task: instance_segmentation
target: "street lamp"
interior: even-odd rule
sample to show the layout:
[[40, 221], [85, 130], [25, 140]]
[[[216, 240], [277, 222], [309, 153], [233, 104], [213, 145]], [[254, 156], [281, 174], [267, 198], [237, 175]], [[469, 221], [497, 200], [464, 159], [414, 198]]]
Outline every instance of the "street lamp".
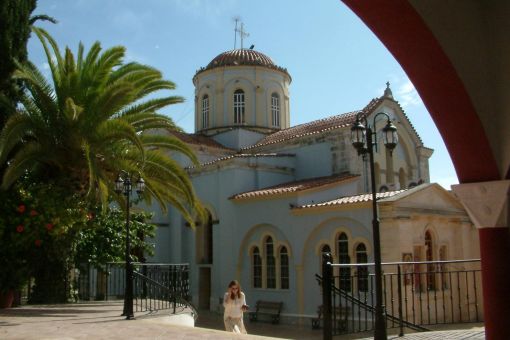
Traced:
[[[369, 154], [373, 216], [372, 224], [373, 230], [374, 256], [375, 270], [376, 297], [375, 316], [375, 330], [374, 337], [376, 340], [387, 339], [385, 306], [383, 304], [382, 273], [379, 224], [376, 196], [374, 160], [374, 147], [377, 152], [377, 145], [376, 118], [380, 115], [384, 115], [387, 119], [386, 127], [382, 128], [384, 143], [391, 155], [398, 142], [397, 128], [392, 123], [387, 113], [379, 112], [373, 118], [373, 124], [374, 132], [368, 122], [366, 116], [357, 115], [356, 121], [351, 128], [351, 138], [352, 144], [357, 150], [359, 155]], [[360, 121], [364, 121], [365, 125]]]
[[[124, 304], [122, 316], [126, 316], [127, 321], [128, 320], [134, 319], [133, 306], [133, 271], [130, 254], [131, 253], [130, 242], [130, 232], [129, 228], [130, 222], [130, 199], [132, 192], [132, 183], [130, 174], [123, 171], [124, 177], [120, 173], [115, 183], [115, 192], [118, 194], [123, 194], [126, 198], [126, 238], [125, 261], [125, 266], [126, 266]], [[145, 188], [145, 182], [140, 176], [136, 183], [136, 191], [139, 197], [142, 194]]]

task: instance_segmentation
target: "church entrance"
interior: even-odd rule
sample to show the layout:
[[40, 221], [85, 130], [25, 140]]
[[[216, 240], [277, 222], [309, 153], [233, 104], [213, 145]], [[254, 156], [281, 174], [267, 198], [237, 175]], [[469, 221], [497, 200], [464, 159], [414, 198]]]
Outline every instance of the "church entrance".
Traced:
[[210, 310], [211, 286], [211, 270], [213, 262], [213, 232], [212, 227], [213, 223], [211, 213], [208, 211], [208, 216], [207, 223], [197, 226], [196, 231], [195, 247], [196, 251], [196, 260], [199, 267], [199, 292], [198, 296], [199, 300], [198, 305], [198, 309]]
[[199, 309], [210, 310], [211, 285], [211, 267], [201, 267], [199, 271]]

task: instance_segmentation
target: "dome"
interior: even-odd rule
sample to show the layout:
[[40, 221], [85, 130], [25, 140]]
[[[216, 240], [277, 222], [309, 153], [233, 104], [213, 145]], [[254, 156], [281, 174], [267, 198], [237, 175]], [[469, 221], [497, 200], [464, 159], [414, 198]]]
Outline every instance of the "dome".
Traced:
[[204, 71], [219, 67], [232, 66], [260, 66], [265, 67], [283, 72], [289, 75], [286, 69], [278, 66], [272, 61], [270, 57], [260, 52], [250, 49], [235, 49], [228, 51], [224, 52], [215, 57], [207, 66], [202, 68], [197, 71], [197, 74]]

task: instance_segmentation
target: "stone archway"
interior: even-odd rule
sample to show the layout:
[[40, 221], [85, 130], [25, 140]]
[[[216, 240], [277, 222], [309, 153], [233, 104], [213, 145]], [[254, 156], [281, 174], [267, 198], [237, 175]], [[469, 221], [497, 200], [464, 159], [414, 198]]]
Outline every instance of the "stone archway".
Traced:
[[[453, 161], [460, 183], [474, 183], [470, 185], [462, 184], [454, 189], [479, 229], [484, 297], [484, 313], [487, 339], [510, 338], [510, 329], [506, 325], [506, 317], [510, 312], [510, 294], [506, 291], [510, 284], [510, 264], [506, 259], [510, 250], [510, 236], [507, 210], [510, 173], [510, 139], [507, 130], [509, 121], [510, 106], [502, 98], [507, 95], [510, 84], [508, 77], [510, 51], [507, 35], [510, 26], [502, 13], [510, 11], [510, 3], [503, 1], [465, 1], [459, 2], [400, 0], [372, 0], [368, 1], [341, 0], [375, 33], [401, 65], [415, 86], [432, 117], [443, 139]], [[486, 208], [484, 213], [477, 207], [481, 205]], [[467, 59], [467, 51], [472, 51]]]

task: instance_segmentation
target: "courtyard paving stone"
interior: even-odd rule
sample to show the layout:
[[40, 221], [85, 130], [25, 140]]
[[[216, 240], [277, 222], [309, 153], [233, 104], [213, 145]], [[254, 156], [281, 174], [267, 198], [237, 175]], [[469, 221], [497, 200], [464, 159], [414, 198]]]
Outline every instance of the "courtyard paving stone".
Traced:
[[[266, 323], [246, 323], [249, 335], [237, 335], [224, 332], [221, 314], [212, 312], [201, 312], [195, 327], [183, 326], [183, 320], [178, 316], [170, 316], [161, 314], [137, 313], [135, 320], [126, 321], [121, 315], [122, 309], [122, 301], [92, 302], [75, 304], [26, 306], [8, 309], [0, 309], [0, 339], [10, 340], [33, 339], [71, 340], [78, 339], [181, 339], [189, 340], [198, 339], [276, 339], [317, 340], [322, 339], [322, 332], [318, 330], [313, 330], [309, 327], [286, 325], [274, 325]], [[483, 325], [464, 325], [470, 329], [439, 331], [407, 334], [401, 339], [410, 340], [433, 339], [485, 339]], [[338, 339], [371, 339], [370, 333], [334, 337]], [[395, 339], [399, 337], [390, 334], [389, 339]]]

